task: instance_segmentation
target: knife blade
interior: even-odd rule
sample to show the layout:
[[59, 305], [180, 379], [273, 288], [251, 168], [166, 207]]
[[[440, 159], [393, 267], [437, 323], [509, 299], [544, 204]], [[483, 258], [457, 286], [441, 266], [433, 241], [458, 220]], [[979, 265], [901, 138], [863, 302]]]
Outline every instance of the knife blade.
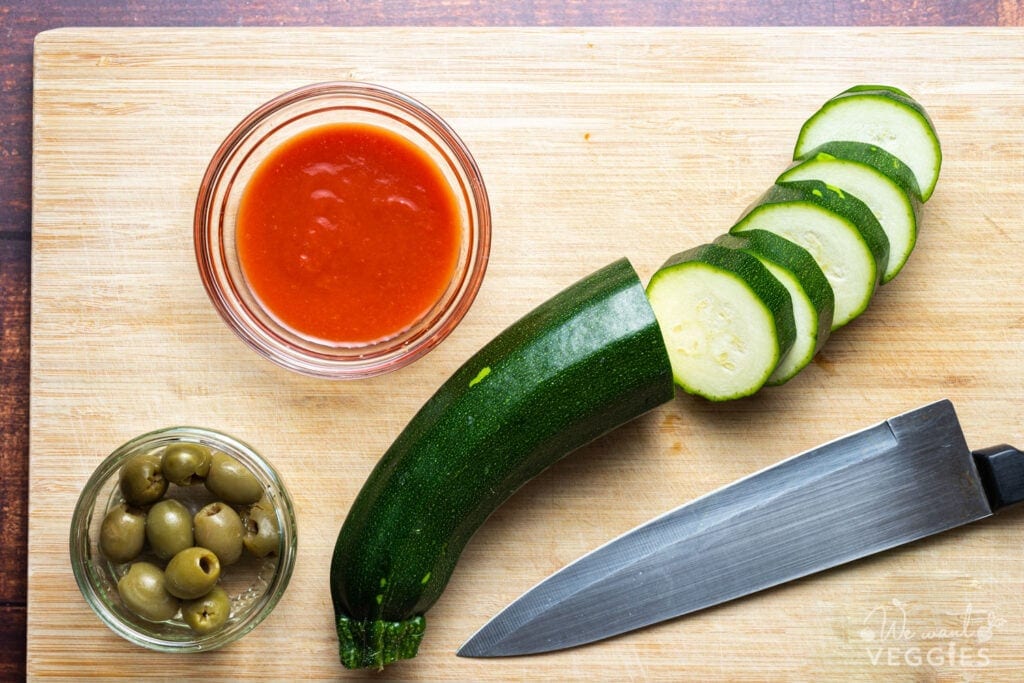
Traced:
[[579, 558], [532, 588], [489, 621], [458, 650], [459, 657], [494, 657], [541, 653], [593, 642], [725, 602], [991, 516], [993, 512], [1024, 499], [1024, 453], [1004, 444], [971, 453], [952, 404], [941, 399], [797, 455], [657, 517]]

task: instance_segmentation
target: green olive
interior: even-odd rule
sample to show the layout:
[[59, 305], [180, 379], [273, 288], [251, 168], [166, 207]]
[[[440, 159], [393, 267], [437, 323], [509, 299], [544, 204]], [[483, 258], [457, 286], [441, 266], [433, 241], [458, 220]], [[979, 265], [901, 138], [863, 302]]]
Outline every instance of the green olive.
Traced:
[[222, 627], [230, 615], [231, 606], [229, 596], [221, 587], [216, 586], [207, 594], [182, 605], [182, 616], [187, 625], [196, 633], [205, 634], [215, 631]]
[[241, 505], [246, 505], [254, 503], [260, 500], [264, 493], [263, 488], [256, 476], [243, 464], [234, 458], [220, 451], [215, 451], [212, 455], [211, 465], [204, 484], [214, 495], [230, 504]]
[[108, 560], [117, 563], [123, 563], [135, 559], [142, 551], [146, 538], [146, 514], [140, 510], [132, 508], [125, 504], [120, 504], [111, 509], [105, 516], [101, 525], [99, 539], [99, 546], [102, 553]]
[[241, 517], [245, 530], [243, 544], [248, 552], [257, 557], [264, 557], [277, 554], [280, 543], [280, 530], [273, 504], [264, 496], [260, 501], [243, 510]]
[[129, 610], [139, 616], [150, 621], [164, 621], [172, 618], [178, 612], [179, 600], [171, 595], [166, 589], [164, 572], [157, 566], [147, 562], [138, 562], [131, 565], [128, 572], [118, 581], [117, 588], [122, 601]]
[[160, 457], [154, 454], [147, 453], [133, 456], [126, 461], [120, 470], [119, 483], [123, 496], [128, 503], [134, 505], [148, 505], [161, 499], [167, 490], [168, 484], [160, 469]]
[[211, 453], [209, 448], [200, 444], [180, 442], [168, 445], [164, 450], [161, 460], [161, 468], [164, 475], [169, 481], [180, 486], [187, 486], [198, 482], [206, 477], [211, 465]]
[[167, 498], [155, 504], [149, 511], [146, 517], [145, 534], [151, 548], [160, 559], [166, 560], [194, 544], [191, 513], [185, 505], [175, 499]]
[[192, 600], [207, 594], [215, 585], [220, 577], [221, 567], [217, 555], [206, 547], [189, 547], [179, 552], [169, 561], [165, 570], [166, 588], [170, 594], [182, 599]]
[[197, 545], [207, 548], [215, 553], [223, 567], [233, 564], [240, 558], [243, 548], [244, 529], [240, 517], [233, 508], [222, 502], [215, 502], [207, 505], [198, 512], [193, 520], [195, 541]]

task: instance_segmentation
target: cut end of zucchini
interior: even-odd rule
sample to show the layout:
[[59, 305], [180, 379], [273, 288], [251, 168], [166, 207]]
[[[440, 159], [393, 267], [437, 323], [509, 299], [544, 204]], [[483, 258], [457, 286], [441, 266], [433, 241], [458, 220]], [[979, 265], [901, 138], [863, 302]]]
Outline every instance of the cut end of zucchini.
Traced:
[[380, 620], [358, 620], [342, 615], [338, 617], [337, 631], [341, 664], [349, 669], [359, 669], [372, 668], [380, 670], [386, 665], [404, 659], [409, 659], [416, 655], [425, 630], [425, 620], [423, 615], [396, 622]]
[[658, 320], [667, 347], [675, 381], [685, 391], [716, 402], [750, 396], [763, 386], [793, 342], [796, 333], [789, 293], [754, 256], [715, 245], [705, 245], [672, 257], [653, 277], [648, 287], [648, 298]]

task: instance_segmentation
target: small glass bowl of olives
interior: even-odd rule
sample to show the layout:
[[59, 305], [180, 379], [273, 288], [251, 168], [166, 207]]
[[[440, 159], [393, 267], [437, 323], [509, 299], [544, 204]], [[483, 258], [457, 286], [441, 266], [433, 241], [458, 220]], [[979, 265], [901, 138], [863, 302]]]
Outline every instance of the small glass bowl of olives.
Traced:
[[198, 427], [174, 427], [144, 434], [120, 446], [98, 467], [82, 491], [72, 519], [70, 537], [71, 564], [77, 583], [88, 604], [115, 633], [138, 645], [163, 652], [196, 652], [216, 649], [234, 641], [251, 631], [270, 613], [284, 593], [293, 571], [298, 546], [293, 503], [277, 471], [248, 445], [226, 434]]

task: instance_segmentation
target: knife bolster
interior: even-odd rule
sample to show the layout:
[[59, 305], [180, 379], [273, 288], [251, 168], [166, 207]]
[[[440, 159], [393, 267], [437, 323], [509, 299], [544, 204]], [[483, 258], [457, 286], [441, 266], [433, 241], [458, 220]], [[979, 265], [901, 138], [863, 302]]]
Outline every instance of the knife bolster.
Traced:
[[996, 512], [1005, 507], [1024, 501], [1024, 453], [1009, 445], [1003, 444], [974, 451], [973, 456], [992, 511]]

